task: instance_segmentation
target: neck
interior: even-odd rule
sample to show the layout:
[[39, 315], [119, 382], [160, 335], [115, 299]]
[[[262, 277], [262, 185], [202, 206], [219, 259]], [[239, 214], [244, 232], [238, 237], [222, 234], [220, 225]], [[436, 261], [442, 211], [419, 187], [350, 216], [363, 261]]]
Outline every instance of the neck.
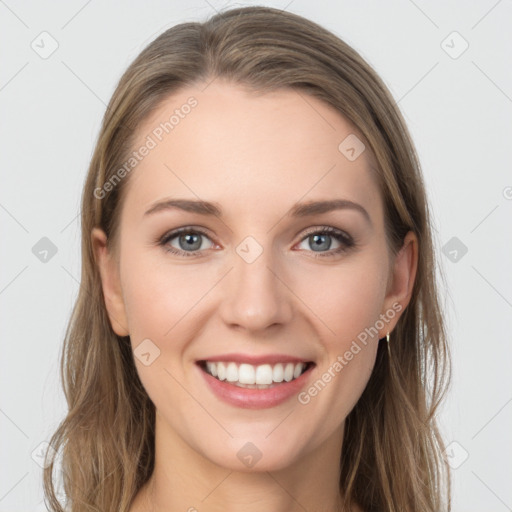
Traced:
[[155, 466], [152, 476], [136, 497], [129, 512], [163, 512], [176, 511], [199, 512], [259, 512], [263, 510], [271, 512], [336, 512], [342, 510], [339, 483], [339, 470], [343, 430], [343, 426], [324, 442], [287, 467], [266, 471], [238, 471], [216, 465], [185, 443], [179, 435], [167, 426], [157, 413], [155, 436]]

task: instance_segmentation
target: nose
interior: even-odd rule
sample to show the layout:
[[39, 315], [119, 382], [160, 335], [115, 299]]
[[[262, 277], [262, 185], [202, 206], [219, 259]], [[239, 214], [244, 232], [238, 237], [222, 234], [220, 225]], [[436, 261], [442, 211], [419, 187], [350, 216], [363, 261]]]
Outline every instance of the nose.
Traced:
[[290, 321], [293, 315], [293, 294], [286, 285], [286, 279], [282, 271], [279, 271], [274, 262], [269, 251], [264, 250], [255, 261], [249, 262], [235, 253], [233, 260], [233, 267], [224, 280], [223, 298], [219, 310], [221, 316], [226, 325], [252, 332], [264, 331], [272, 326], [283, 325]]

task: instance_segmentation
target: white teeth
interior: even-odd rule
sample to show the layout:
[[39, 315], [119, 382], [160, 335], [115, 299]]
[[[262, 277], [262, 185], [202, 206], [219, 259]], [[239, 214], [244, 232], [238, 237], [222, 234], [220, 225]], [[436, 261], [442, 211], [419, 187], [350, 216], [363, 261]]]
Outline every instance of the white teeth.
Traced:
[[[273, 372], [272, 368], [270, 364], [265, 364], [257, 367], [256, 370], [255, 382], [259, 385], [262, 384], [270, 385], [273, 381]], [[251, 366], [250, 364], [246, 366]], [[245, 365], [241, 365], [241, 367], [243, 366]]]
[[273, 371], [273, 381], [279, 383], [283, 381], [284, 379], [284, 369], [283, 364], [279, 363], [274, 366]]
[[284, 373], [284, 380], [288, 382], [290, 382], [293, 378], [294, 370], [294, 366], [292, 363], [288, 363], [285, 368]]
[[302, 372], [302, 368], [297, 365], [295, 365], [293, 372], [293, 377], [294, 379], [299, 377]]
[[207, 368], [210, 374], [215, 377], [217, 376], [217, 365], [214, 364], [210, 362], [207, 363]]
[[306, 363], [278, 363], [274, 365], [266, 364], [256, 366], [244, 363], [238, 365], [234, 362], [214, 362], [206, 361], [206, 371], [213, 376], [222, 381], [226, 380], [242, 387], [255, 388], [266, 388], [274, 383], [289, 382], [299, 377], [304, 371]]
[[[248, 364], [241, 364], [238, 370], [238, 376], [237, 380], [242, 384], [256, 384], [255, 370], [253, 366]], [[235, 365], [236, 368], [235, 363], [229, 363]], [[260, 383], [263, 384], [263, 382]]]
[[238, 381], [238, 369], [236, 363], [232, 362], [231, 362], [227, 365], [226, 372], [226, 380], [229, 382], [234, 382]]
[[218, 363], [215, 365], [215, 363], [209, 363], [212, 364], [217, 367], [217, 378], [222, 381], [226, 379], [226, 369], [224, 363]]

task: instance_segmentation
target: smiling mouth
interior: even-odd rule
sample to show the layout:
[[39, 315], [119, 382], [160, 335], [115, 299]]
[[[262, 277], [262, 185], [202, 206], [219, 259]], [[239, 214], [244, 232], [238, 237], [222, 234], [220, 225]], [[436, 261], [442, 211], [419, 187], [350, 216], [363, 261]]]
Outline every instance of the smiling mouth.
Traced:
[[269, 389], [292, 381], [298, 378], [316, 364], [312, 362], [286, 363], [251, 365], [253, 364], [230, 362], [231, 361], [214, 362], [202, 360], [197, 362], [200, 368], [206, 373], [220, 381], [240, 387], [254, 389]]

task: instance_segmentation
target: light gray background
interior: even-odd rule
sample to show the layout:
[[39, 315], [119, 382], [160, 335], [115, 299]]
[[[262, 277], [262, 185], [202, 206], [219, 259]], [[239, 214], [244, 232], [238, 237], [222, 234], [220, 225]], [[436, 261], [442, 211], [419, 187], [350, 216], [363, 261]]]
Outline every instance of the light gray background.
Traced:
[[[409, 125], [421, 159], [434, 218], [439, 263], [445, 270], [449, 287], [443, 290], [454, 364], [453, 384], [441, 415], [441, 425], [450, 449], [449, 457], [454, 467], [454, 511], [512, 511], [512, 391], [511, 366], [512, 270], [512, 174], [511, 169], [512, 121], [512, 6], [510, 0], [436, 2], [401, 0], [382, 2], [284, 0], [263, 3], [303, 15], [333, 31], [362, 54], [387, 83]], [[0, 56], [1, 160], [0, 219], [2, 228], [0, 290], [1, 337], [0, 410], [0, 512], [44, 510], [37, 449], [51, 434], [66, 410], [58, 376], [58, 358], [66, 324], [79, 286], [80, 269], [79, 204], [81, 189], [105, 106], [120, 75], [141, 49], [162, 31], [180, 22], [201, 20], [221, 7], [255, 4], [251, 2], [226, 3], [202, 0], [180, 3], [175, 0], [121, 3], [93, 1], [44, 2], [0, 0]], [[48, 237], [59, 251], [44, 263], [31, 250], [42, 237]], [[31, 48], [32, 42], [49, 50], [51, 40], [40, 41], [45, 30], [58, 42], [58, 49], [45, 60]], [[454, 236], [468, 248], [466, 254], [451, 244], [441, 251]], [[470, 47], [455, 59], [465, 43], [452, 32], [457, 31]]]

